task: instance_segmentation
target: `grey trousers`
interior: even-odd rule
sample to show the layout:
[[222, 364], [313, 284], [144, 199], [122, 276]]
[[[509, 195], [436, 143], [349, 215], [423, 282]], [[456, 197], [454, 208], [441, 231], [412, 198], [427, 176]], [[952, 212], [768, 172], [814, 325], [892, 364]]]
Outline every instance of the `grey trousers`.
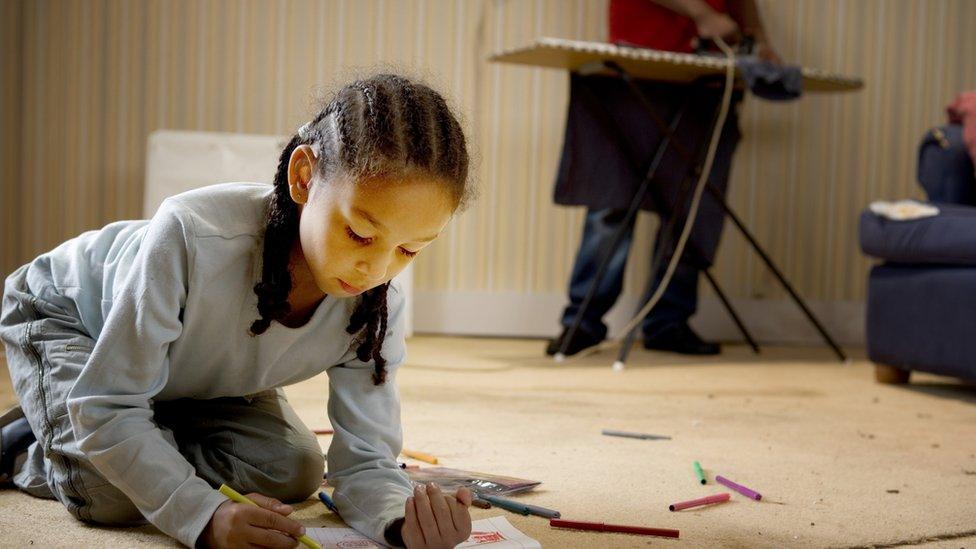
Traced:
[[[6, 280], [0, 323], [0, 337], [5, 347], [8, 367], [13, 386], [37, 441], [29, 448], [28, 459], [13, 477], [17, 487], [34, 496], [59, 500], [76, 519], [104, 525], [133, 525], [147, 522], [126, 495], [101, 476], [79, 449], [67, 414], [66, 396], [86, 363], [95, 341], [88, 335], [72, 302], [50, 287], [33, 290], [27, 285], [26, 264]], [[325, 462], [316, 437], [299, 418], [279, 388], [251, 395], [204, 400], [185, 399], [153, 402], [155, 421], [165, 437], [195, 467], [197, 475], [215, 487], [225, 482], [242, 493], [257, 492], [286, 501], [301, 501], [311, 496], [321, 485]]]

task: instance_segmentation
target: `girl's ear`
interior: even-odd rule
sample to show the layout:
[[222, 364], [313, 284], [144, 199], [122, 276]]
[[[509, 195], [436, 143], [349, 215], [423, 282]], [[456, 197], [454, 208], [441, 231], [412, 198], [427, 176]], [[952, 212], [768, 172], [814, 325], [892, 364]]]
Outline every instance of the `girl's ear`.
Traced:
[[311, 182], [314, 171], [316, 159], [313, 149], [308, 145], [299, 145], [292, 153], [289, 161], [288, 176], [289, 193], [293, 201], [299, 204], [304, 204], [308, 201]]

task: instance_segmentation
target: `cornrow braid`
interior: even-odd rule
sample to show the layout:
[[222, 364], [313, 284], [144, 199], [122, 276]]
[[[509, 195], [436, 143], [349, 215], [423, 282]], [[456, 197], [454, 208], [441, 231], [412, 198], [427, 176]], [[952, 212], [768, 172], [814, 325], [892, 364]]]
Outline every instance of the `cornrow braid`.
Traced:
[[352, 135], [350, 124], [351, 115], [349, 113], [350, 109], [347, 105], [348, 101], [344, 102], [340, 101], [337, 105], [338, 135], [338, 142], [341, 144], [340, 149], [340, 158], [345, 165], [355, 165], [358, 158], [358, 145], [357, 141]]
[[437, 169], [441, 171], [450, 173], [458, 162], [452, 160], [456, 157], [457, 151], [454, 149], [456, 141], [456, 135], [449, 111], [442, 98], [438, 97], [434, 99], [436, 106], [434, 110], [439, 139], [439, 149], [437, 157]]
[[[267, 217], [263, 251], [262, 280], [254, 286], [260, 317], [252, 322], [250, 332], [256, 336], [265, 332], [273, 320], [282, 320], [290, 311], [288, 297], [292, 284], [289, 268], [290, 252], [298, 235], [300, 212], [289, 191], [288, 168], [295, 149], [301, 145], [311, 145], [316, 151], [315, 185], [328, 184], [339, 175], [358, 181], [379, 177], [395, 180], [419, 175], [448, 186], [457, 206], [462, 208], [473, 193], [468, 184], [468, 157], [464, 134], [443, 98], [429, 87], [397, 75], [385, 74], [355, 82], [342, 88], [333, 99], [292, 137], [280, 155]], [[387, 379], [386, 362], [381, 353], [388, 328], [388, 281], [365, 292], [358, 297], [346, 331], [353, 336], [350, 348], [359, 360], [373, 363], [372, 381], [378, 386]]]
[[398, 121], [398, 113], [395, 104], [386, 89], [388, 83], [384, 81], [384, 85], [376, 86], [372, 93], [375, 97], [372, 107], [374, 114], [375, 140], [374, 145], [381, 154], [393, 158], [401, 157], [401, 147], [396, 130]]
[[362, 81], [357, 87], [363, 95], [366, 109], [365, 110], [365, 118], [369, 126], [367, 130], [371, 135], [375, 129], [376, 118], [373, 101], [371, 94], [371, 90], [370, 85]]
[[399, 89], [402, 100], [402, 110], [404, 117], [405, 128], [408, 135], [408, 143], [414, 146], [407, 146], [407, 162], [422, 162], [430, 158], [431, 152], [429, 135], [421, 130], [420, 119], [422, 110], [419, 104], [412, 84], [408, 82]]

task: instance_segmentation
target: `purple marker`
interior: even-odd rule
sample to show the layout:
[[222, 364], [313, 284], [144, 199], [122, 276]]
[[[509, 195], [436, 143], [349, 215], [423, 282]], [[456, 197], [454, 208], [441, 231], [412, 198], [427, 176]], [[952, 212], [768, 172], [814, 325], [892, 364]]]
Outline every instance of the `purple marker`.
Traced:
[[716, 474], [715, 480], [719, 483], [748, 497], [757, 501], [761, 500], [762, 495], [744, 486], [738, 484], [726, 478]]

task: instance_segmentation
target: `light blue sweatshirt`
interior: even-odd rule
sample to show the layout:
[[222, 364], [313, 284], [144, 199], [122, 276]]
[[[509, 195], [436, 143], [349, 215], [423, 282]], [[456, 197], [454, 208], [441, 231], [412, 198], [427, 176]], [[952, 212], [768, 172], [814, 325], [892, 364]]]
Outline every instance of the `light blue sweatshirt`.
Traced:
[[251, 337], [247, 330], [258, 315], [253, 287], [260, 279], [265, 217], [272, 187], [255, 183], [231, 183], [197, 189], [166, 200], [151, 220], [117, 222], [83, 234], [35, 260], [35, 267], [46, 268], [52, 284], [77, 304], [81, 319], [96, 343], [90, 357], [66, 399], [70, 420], [82, 451], [105, 478], [125, 493], [153, 525], [191, 547], [225, 497], [209, 486], [154, 424], [151, 402], [185, 398], [205, 399], [247, 395], [305, 380], [326, 371], [329, 377], [328, 412], [335, 432], [328, 454], [329, 480], [336, 488], [334, 498], [347, 524], [381, 542], [385, 526], [402, 513], [412, 485], [395, 460], [402, 443], [396, 373], [405, 356], [402, 292], [393, 283], [389, 296], [389, 328], [382, 351], [390, 374], [384, 386], [372, 385], [373, 364], [357, 360], [346, 327], [357, 300], [326, 297], [305, 325], [292, 330], [274, 321], [263, 335]]

